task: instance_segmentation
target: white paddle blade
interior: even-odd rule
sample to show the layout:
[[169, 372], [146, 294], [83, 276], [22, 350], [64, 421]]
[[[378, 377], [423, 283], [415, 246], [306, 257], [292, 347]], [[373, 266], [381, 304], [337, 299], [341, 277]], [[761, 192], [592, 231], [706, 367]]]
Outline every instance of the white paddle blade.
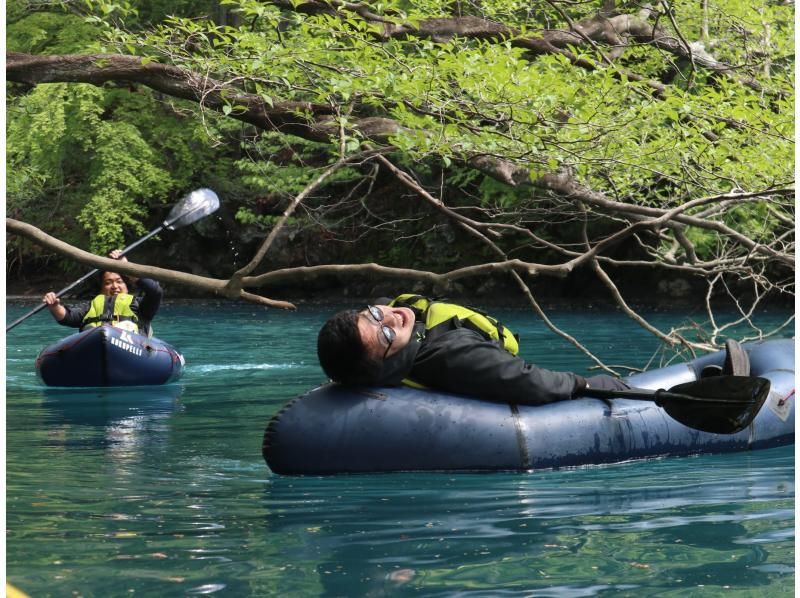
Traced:
[[214, 212], [219, 208], [220, 202], [218, 197], [215, 192], [207, 188], [201, 188], [190, 193], [174, 206], [165, 222], [168, 229], [173, 230], [190, 224]]

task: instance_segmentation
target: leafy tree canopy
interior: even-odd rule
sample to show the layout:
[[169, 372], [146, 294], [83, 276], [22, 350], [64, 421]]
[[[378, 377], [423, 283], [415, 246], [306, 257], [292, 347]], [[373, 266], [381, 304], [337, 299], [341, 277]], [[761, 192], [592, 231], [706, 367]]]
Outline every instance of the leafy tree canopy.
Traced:
[[[590, 269], [626, 309], [616, 284], [641, 267], [706, 279], [712, 289], [728, 288], [728, 281], [752, 282], [754, 297], [793, 289], [794, 83], [793, 6], [784, 2], [751, 3], [741, 0], [667, 1], [648, 6], [627, 2], [579, 3], [556, 0], [346, 2], [342, 0], [226, 0], [201, 4], [87, 0], [46, 18], [80, 23], [87, 33], [86, 47], [69, 49], [54, 25], [33, 36], [9, 35], [8, 79], [34, 88], [11, 87], [9, 138], [10, 203], [28, 216], [46, 194], [90, 198], [78, 216], [98, 249], [117, 241], [123, 227], [134, 228], [161, 197], [200, 176], [193, 164], [218, 155], [215, 143], [227, 148], [220, 178], [237, 177], [239, 222], [271, 231], [256, 261], [232, 277], [231, 286], [266, 283], [271, 275], [249, 276], [287, 219], [301, 205], [305, 211], [296, 218], [327, 238], [357, 240], [364, 234], [384, 231], [427, 247], [448, 247], [454, 234], [477, 240], [478, 251], [451, 263], [445, 255], [438, 265], [471, 266], [471, 270], [436, 274], [450, 281], [488, 272], [511, 272], [516, 276], [567, 276], [581, 265]], [[414, 205], [374, 194], [387, 178], [414, 199]], [[17, 19], [13, 27], [33, 29], [44, 16], [32, 14]], [[263, 211], [264, 195], [279, 197], [279, 208]], [[42, 132], [23, 140], [38, 118]], [[44, 115], [53, 101], [55, 117]]]

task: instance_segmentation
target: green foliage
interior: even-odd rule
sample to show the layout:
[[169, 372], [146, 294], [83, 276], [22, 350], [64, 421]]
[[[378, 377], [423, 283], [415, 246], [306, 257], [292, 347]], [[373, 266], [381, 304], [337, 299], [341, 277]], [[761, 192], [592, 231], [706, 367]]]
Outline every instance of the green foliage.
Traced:
[[[7, 136], [8, 182], [8, 212], [24, 214], [24, 218], [36, 224], [46, 222], [51, 226], [60, 220], [76, 217], [90, 234], [90, 250], [104, 252], [124, 244], [124, 230], [140, 233], [148, 199], [161, 197], [175, 185], [172, 177], [159, 165], [160, 159], [132, 123], [105, 119], [106, 93], [92, 85], [59, 85], [37, 87], [27, 95], [14, 99], [9, 115]], [[61, 199], [53, 210], [53, 197]], [[37, 184], [28, 187], [29, 180]]]
[[103, 252], [124, 245], [124, 230], [131, 230], [137, 237], [146, 231], [140, 221], [148, 213], [142, 202], [151, 197], [163, 197], [174, 184], [168, 173], [157, 165], [158, 159], [150, 145], [144, 140], [137, 129], [128, 122], [109, 122], [99, 121], [95, 123], [92, 142], [95, 150], [88, 174], [90, 194], [77, 219], [90, 233], [90, 247], [97, 252]]
[[501, 208], [507, 208], [521, 203], [521, 197], [529, 195], [529, 191], [525, 190], [516, 189], [487, 176], [483, 176], [479, 186], [480, 196], [483, 204], [494, 206]]
[[39, 53], [66, 54], [79, 52], [87, 49], [92, 38], [97, 35], [97, 28], [87, 23], [82, 18], [75, 15], [46, 12], [36, 12], [31, 14], [20, 14], [18, 19], [7, 28], [6, 41], [6, 47], [8, 51], [28, 53]]
[[[7, 149], [7, 212], [10, 216], [22, 218], [35, 224], [46, 222], [57, 223], [74, 216], [79, 210], [77, 199], [68, 189], [87, 167], [86, 161], [78, 159], [82, 156], [85, 145], [84, 133], [86, 120], [96, 116], [96, 110], [86, 110], [92, 96], [96, 96], [96, 90], [88, 86], [71, 86], [60, 84], [35, 88], [29, 95], [9, 99], [6, 137]], [[66, 240], [75, 241], [75, 235], [68, 235]]]
[[[244, 203], [236, 212], [236, 220], [247, 225], [257, 224], [265, 228], [270, 228], [278, 217], [274, 215], [283, 211], [284, 203], [301, 192], [319, 175], [321, 167], [325, 167], [331, 160], [329, 145], [299, 140], [289, 144], [283, 136], [275, 133], [267, 133], [260, 136], [258, 141], [244, 143], [247, 156], [235, 162], [240, 199]], [[341, 168], [327, 179], [328, 186], [345, 185], [358, 180], [360, 176], [356, 170], [349, 168]]]
[[[100, 254], [124, 245], [147, 228], [179, 194], [217, 179], [230, 180], [235, 160], [216, 149], [207, 132], [222, 135], [240, 128], [229, 122], [218, 128], [213, 117], [203, 123], [195, 118], [196, 105], [174, 100], [167, 101], [145, 88], [136, 89], [72, 84], [40, 85], [20, 95], [7, 96], [7, 214], [41, 227], [64, 240]], [[9, 39], [19, 51], [78, 51], [91, 48], [98, 31], [73, 15], [41, 12], [25, 16], [9, 27]]]
[[[250, 226], [255, 226], [263, 228], [270, 229], [280, 220], [281, 216], [277, 215], [263, 214], [259, 215], [244, 207], [240, 207], [235, 216], [236, 220], [242, 224]], [[286, 222], [287, 226], [292, 226], [299, 220], [294, 217], [289, 217]]]
[[[556, 171], [569, 172], [581, 183], [622, 202], [669, 208], [691, 199], [730, 191], [770, 189], [792, 183], [794, 151], [793, 17], [791, 5], [709, 0], [705, 14], [702, 3], [660, 3], [654, 19], [672, 38], [691, 41], [696, 64], [648, 43], [631, 44], [610, 66], [604, 61], [615, 49], [605, 44], [575, 44], [557, 52], [535, 55], [509, 39], [458, 36], [427, 39], [412, 35], [382, 40], [383, 26], [342, 7], [331, 14], [298, 12], [259, 0], [226, 0], [202, 3], [89, 0], [83, 4], [94, 17], [77, 27], [76, 16], [43, 13], [18, 20], [9, 30], [9, 48], [43, 53], [77, 47], [80, 36], [93, 45], [102, 27], [106, 48], [184, 67], [222, 81], [234, 81], [245, 91], [260, 95], [271, 108], [283, 102], [308, 102], [331, 107], [344, 126], [362, 116], [393, 118], [401, 127], [391, 139], [400, 160], [422, 173], [444, 164], [452, 185], [469, 187], [477, 206], [522, 210], [529, 195], [459, 166], [475, 155], [493, 155], [524, 167], [533, 178]], [[238, 220], [268, 226], [281, 202], [301, 191], [339, 149], [339, 138], [320, 145], [270, 133], [254, 141], [248, 128], [205, 112], [203, 122], [170, 109], [142, 90], [103, 89], [96, 95], [73, 88], [47, 92], [39, 88], [9, 102], [9, 206], [33, 210], [45, 192], [56, 190], [74, 207], [77, 188], [92, 207], [80, 217], [99, 247], [138, 227], [157, 197], [182, 187], [198, 175], [198, 164], [213, 164], [213, 176], [236, 190]], [[428, 0], [391, 0], [370, 4], [370, 10], [406, 28], [432, 18], [476, 16], [509, 26], [520, 36], [537, 36], [596, 15], [597, 3], [532, 3], [519, 0], [493, 0], [477, 3], [445, 3]], [[745, 204], [725, 218], [758, 240], [772, 235], [778, 221], [754, 204]], [[691, 230], [702, 257], [713, 256], [720, 246], [717, 234]], [[359, 172], [343, 172], [328, 183], [330, 189], [356, 182]], [[362, 138], [351, 130], [344, 142], [346, 153], [358, 151]], [[719, 73], [703, 66], [703, 59], [723, 61], [735, 67]], [[638, 17], [639, 4], [617, 3], [618, 12]], [[223, 114], [234, 116], [242, 110], [231, 100]], [[113, 216], [114, 224], [103, 223], [100, 212]], [[596, 66], [581, 69], [574, 61]]]

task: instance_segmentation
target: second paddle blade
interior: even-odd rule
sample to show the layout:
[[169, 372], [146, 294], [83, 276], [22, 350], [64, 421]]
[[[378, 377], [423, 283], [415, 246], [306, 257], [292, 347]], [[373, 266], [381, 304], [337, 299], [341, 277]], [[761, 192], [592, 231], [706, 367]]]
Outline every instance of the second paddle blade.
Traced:
[[673, 387], [668, 392], [658, 393], [658, 401], [669, 415], [686, 426], [714, 433], [727, 434], [736, 433], [747, 427], [759, 412], [769, 393], [770, 383], [766, 378], [735, 376], [720, 376], [705, 378]]

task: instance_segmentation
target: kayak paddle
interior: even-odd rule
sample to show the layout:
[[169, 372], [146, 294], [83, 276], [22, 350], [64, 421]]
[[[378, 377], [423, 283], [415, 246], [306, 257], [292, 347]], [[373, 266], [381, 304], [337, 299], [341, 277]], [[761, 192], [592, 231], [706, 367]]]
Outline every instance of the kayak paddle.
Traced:
[[688, 427], [707, 432], [723, 434], [735, 433], [747, 427], [755, 417], [768, 396], [770, 388], [770, 381], [764, 378], [743, 376], [722, 375], [704, 378], [691, 382], [680, 384], [667, 390], [661, 389], [656, 390], [634, 389], [622, 391], [589, 388], [582, 391], [581, 396], [604, 399], [623, 398], [651, 401], [665, 410], [672, 418]]
[[[174, 205], [167, 218], [161, 225], [121, 251], [121, 255], [124, 255], [144, 242], [165, 229], [174, 230], [190, 224], [216, 211], [219, 207], [219, 198], [211, 189], [201, 188], [190, 193]], [[55, 296], [60, 297], [76, 287], [97, 273], [100, 269], [94, 269], [68, 286], [59, 291]], [[7, 325], [7, 332], [31, 316], [45, 308], [46, 304], [42, 303], [34, 309]]]

